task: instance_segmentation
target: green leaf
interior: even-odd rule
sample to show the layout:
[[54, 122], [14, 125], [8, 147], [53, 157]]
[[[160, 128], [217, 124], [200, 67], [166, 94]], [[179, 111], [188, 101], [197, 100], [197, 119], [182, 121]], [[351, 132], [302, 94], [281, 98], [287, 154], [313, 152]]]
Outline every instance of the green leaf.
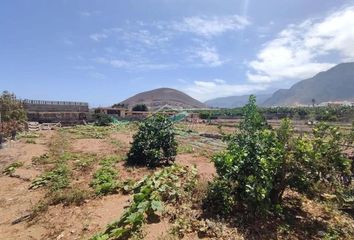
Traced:
[[157, 212], [161, 213], [164, 209], [163, 205], [161, 201], [153, 200], [151, 203], [151, 208], [156, 212]]

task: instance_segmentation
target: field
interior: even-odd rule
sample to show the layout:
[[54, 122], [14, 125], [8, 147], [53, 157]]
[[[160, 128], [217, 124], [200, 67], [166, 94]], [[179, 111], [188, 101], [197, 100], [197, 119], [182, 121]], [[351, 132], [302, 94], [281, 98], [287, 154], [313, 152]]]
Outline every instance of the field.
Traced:
[[[17, 141], [9, 143], [6, 148], [0, 151], [0, 168], [2, 172], [0, 179], [0, 207], [1, 211], [0, 226], [0, 239], [89, 239], [96, 234], [105, 230], [107, 225], [119, 219], [134, 200], [131, 187], [142, 179], [161, 170], [161, 168], [151, 169], [144, 167], [130, 167], [125, 164], [126, 155], [129, 150], [133, 135], [137, 129], [135, 122], [107, 127], [81, 126], [24, 134]], [[188, 171], [193, 172], [194, 165], [198, 174], [187, 181], [193, 181], [192, 189], [179, 192], [176, 200], [166, 204], [158, 219], [148, 220], [132, 238], [153, 240], [158, 239], [349, 239], [354, 237], [354, 220], [351, 214], [337, 210], [328, 200], [314, 200], [289, 189], [285, 194], [284, 218], [276, 217], [248, 222], [241, 216], [235, 216], [229, 219], [224, 219], [204, 213], [201, 202], [206, 193], [207, 182], [213, 179], [215, 172], [214, 164], [210, 161], [213, 154], [223, 150], [226, 146], [218, 137], [221, 130], [229, 133], [235, 130], [232, 123], [210, 125], [204, 124], [179, 123], [176, 127], [178, 145], [178, 153], [175, 163]], [[299, 123], [305, 130], [311, 127]], [[276, 121], [273, 126], [279, 125]]]

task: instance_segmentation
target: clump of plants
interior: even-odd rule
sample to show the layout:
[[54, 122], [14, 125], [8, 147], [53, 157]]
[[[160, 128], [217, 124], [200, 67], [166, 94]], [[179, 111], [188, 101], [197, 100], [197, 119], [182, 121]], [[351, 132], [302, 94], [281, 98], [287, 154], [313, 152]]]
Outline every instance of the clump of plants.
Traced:
[[3, 170], [3, 174], [6, 175], [10, 175], [14, 173], [18, 167], [19, 167], [23, 166], [23, 162], [16, 162], [12, 163], [9, 165]]
[[114, 165], [118, 160], [119, 159], [113, 156], [111, 157], [107, 157], [101, 160], [100, 164], [101, 166], [95, 173], [93, 177], [93, 179], [91, 183], [91, 187], [95, 189], [96, 196], [97, 195], [105, 195], [113, 193], [116, 193], [119, 187], [119, 183], [117, 179], [118, 175], [118, 171], [114, 168]]
[[137, 236], [143, 224], [151, 219], [159, 218], [164, 210], [164, 203], [170, 203], [178, 200], [184, 190], [190, 190], [191, 183], [196, 176], [195, 171], [190, 171], [185, 167], [173, 165], [157, 172], [152, 175], [144, 178], [133, 186], [134, 193], [132, 202], [130, 206], [119, 220], [107, 226], [107, 228], [104, 232], [93, 237], [92, 240], [111, 239], [128, 239], [133, 236]]
[[60, 163], [56, 165], [56, 167], [51, 171], [47, 172], [43, 174], [32, 182], [29, 188], [32, 189], [36, 189], [45, 186], [49, 187], [50, 191], [54, 192], [67, 187], [68, 186], [69, 186], [70, 181], [69, 179], [70, 175], [70, 171], [67, 165], [63, 163]]
[[283, 120], [279, 129], [275, 130], [270, 127], [257, 109], [255, 96], [251, 96], [248, 103], [243, 109], [243, 120], [240, 124], [239, 131], [225, 138], [228, 144], [227, 150], [216, 155], [213, 159], [218, 175], [214, 182], [210, 184], [207, 197], [203, 205], [213, 213], [227, 215], [240, 208], [252, 213], [279, 213], [282, 209], [281, 204], [285, 190], [290, 188], [306, 194], [316, 195], [325, 192], [335, 192], [343, 185], [341, 181], [342, 177], [349, 173], [350, 160], [343, 154], [341, 146], [345, 143], [346, 139], [342, 133], [335, 127], [324, 124], [320, 124], [314, 128], [312, 136], [295, 136], [291, 123], [288, 119]]
[[177, 143], [175, 139], [175, 134], [172, 121], [170, 119], [163, 115], [158, 114], [150, 117], [144, 120], [140, 125], [137, 133], [133, 137], [133, 141], [132, 146], [128, 154], [127, 160], [128, 164], [135, 165], [144, 165], [150, 167], [154, 167], [166, 163], [173, 162], [177, 153]]
[[106, 114], [99, 113], [95, 113], [97, 114], [94, 114], [95, 124], [97, 126], [109, 126], [113, 121], [112, 117]]

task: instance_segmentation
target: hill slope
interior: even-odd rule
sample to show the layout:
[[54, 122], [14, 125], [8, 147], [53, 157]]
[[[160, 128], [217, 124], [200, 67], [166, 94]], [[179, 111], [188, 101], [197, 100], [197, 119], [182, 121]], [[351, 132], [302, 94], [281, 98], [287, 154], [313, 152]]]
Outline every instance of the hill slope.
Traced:
[[331, 101], [341, 101], [343, 100], [354, 101], [354, 63], [342, 63], [324, 72], [320, 72], [312, 78], [301, 81], [295, 84], [289, 89], [281, 89], [275, 92], [272, 97], [265, 101], [264, 105], [269, 106], [286, 106], [300, 104], [304, 104], [308, 105], [312, 104], [312, 99], [315, 99], [316, 103]]
[[135, 95], [121, 102], [120, 104], [124, 104], [131, 108], [138, 104], [145, 104], [150, 110], [154, 110], [159, 108], [165, 105], [169, 105], [173, 107], [180, 108], [205, 108], [206, 105], [193, 98], [182, 92], [174, 89], [168, 88], [161, 88], [153, 90], [144, 92]]
[[[249, 97], [249, 95], [243, 95], [241, 96], [234, 96], [217, 98], [206, 101], [205, 104], [211, 107], [220, 108], [232, 108], [241, 107], [245, 105], [248, 101]], [[272, 96], [269, 94], [258, 94], [260, 95], [256, 95], [257, 99], [257, 104], [262, 105], [262, 103], [270, 97]]]

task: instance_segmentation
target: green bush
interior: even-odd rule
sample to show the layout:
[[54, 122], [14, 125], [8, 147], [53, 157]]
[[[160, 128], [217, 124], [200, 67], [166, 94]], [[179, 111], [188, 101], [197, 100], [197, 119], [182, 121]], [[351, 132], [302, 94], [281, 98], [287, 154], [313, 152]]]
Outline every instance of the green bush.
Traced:
[[112, 117], [108, 116], [110, 115], [100, 113], [96, 113], [94, 116], [95, 121], [95, 125], [100, 126], [109, 126], [113, 121]]
[[[346, 142], [346, 137], [340, 132], [338, 128], [321, 123], [315, 127], [311, 136], [294, 136], [290, 120], [284, 118], [278, 131], [271, 129], [259, 112], [255, 104], [255, 98], [251, 96], [248, 104], [243, 108], [244, 118], [239, 127], [239, 131], [227, 137], [228, 147], [226, 151], [216, 155], [213, 159], [218, 175], [214, 183], [210, 186], [208, 198], [212, 199], [216, 203], [227, 206], [226, 212], [221, 209], [220, 213], [228, 212], [232, 203], [229, 199], [235, 199], [241, 206], [245, 206], [251, 212], [261, 212], [265, 213], [272, 209], [278, 212], [284, 191], [289, 188], [309, 194], [338, 191], [340, 186], [342, 177], [349, 174], [350, 161], [343, 155], [342, 147]], [[212, 206], [213, 211], [219, 206]], [[226, 182], [228, 187], [225, 187]]]
[[216, 215], [219, 215], [224, 216], [230, 214], [232, 211], [236, 201], [235, 201], [233, 192], [232, 191], [233, 188], [230, 186], [230, 182], [226, 181], [222, 179], [216, 179], [216, 180], [208, 185], [207, 193], [207, 197], [204, 199], [203, 203], [203, 207], [205, 208], [209, 208], [209, 213]]
[[177, 143], [175, 139], [175, 135], [172, 121], [168, 118], [162, 115], [156, 115], [146, 119], [143, 123], [140, 124], [138, 132], [134, 135], [133, 140], [132, 146], [128, 154], [127, 160], [128, 164], [137, 165], [143, 165], [151, 167], [154, 167], [163, 163], [167, 163], [174, 160], [177, 153]]

